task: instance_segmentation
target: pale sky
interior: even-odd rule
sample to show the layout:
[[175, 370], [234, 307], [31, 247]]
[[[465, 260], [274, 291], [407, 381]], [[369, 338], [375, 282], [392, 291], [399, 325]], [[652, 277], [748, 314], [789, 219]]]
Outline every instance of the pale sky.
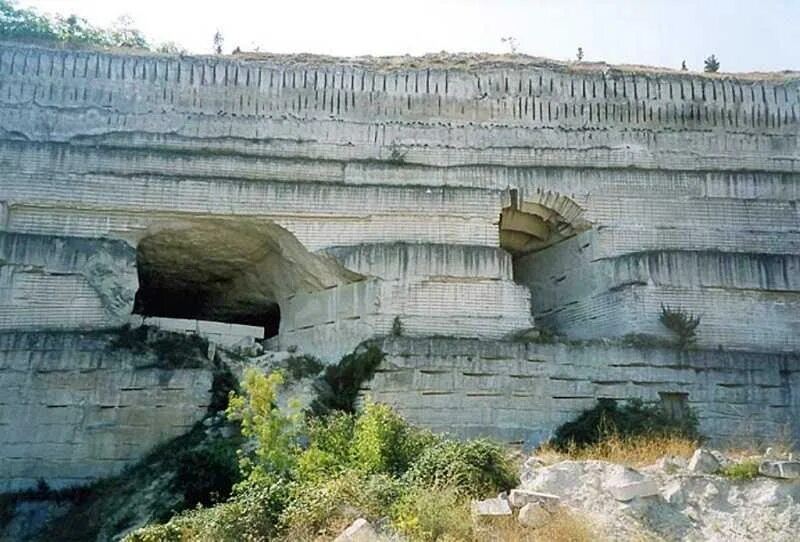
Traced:
[[578, 46], [583, 48], [586, 61], [603, 60], [613, 64], [634, 63], [678, 68], [684, 58], [690, 70], [702, 70], [703, 59], [714, 52], [720, 61], [722, 71], [766, 71], [788, 69], [800, 70], [800, 0], [323, 0], [18, 0], [19, 7], [33, 7], [44, 13], [80, 14], [95, 25], [107, 26], [122, 14], [132, 16], [135, 25], [153, 42], [174, 41], [193, 53], [211, 53], [213, 33], [219, 28], [225, 38], [225, 53], [239, 45], [242, 49], [282, 53], [305, 52], [345, 56], [362, 55], [423, 54], [427, 52], [509, 52], [501, 37], [512, 36], [517, 40], [519, 52], [563, 60], [574, 59]]

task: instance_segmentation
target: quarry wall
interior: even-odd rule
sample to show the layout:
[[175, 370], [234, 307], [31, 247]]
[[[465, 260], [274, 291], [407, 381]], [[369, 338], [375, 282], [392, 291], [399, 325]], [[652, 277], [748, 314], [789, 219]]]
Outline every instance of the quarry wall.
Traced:
[[673, 349], [634, 348], [597, 344], [544, 344], [439, 338], [421, 339], [389, 338], [380, 343], [387, 356], [366, 391], [375, 400], [391, 404], [410, 420], [461, 437], [493, 436], [533, 447], [550, 437], [555, 428], [595, 405], [597, 398], [637, 398], [654, 402], [677, 401], [696, 410], [700, 431], [718, 445], [733, 443], [755, 445], [778, 441], [792, 442], [799, 433], [797, 412], [800, 405], [800, 361], [797, 354], [769, 354], [705, 351], [680, 352]]
[[[76, 390], [108, 389], [112, 397], [127, 397], [130, 378], [165, 378], [75, 339], [41, 355], [38, 344], [55, 329], [82, 333], [124, 325], [142, 297], [184, 300], [191, 310], [141, 315], [276, 327], [279, 335], [270, 344], [295, 348], [333, 362], [363, 340], [389, 334], [399, 320], [403, 336], [383, 343], [389, 357], [369, 389], [423, 425], [532, 443], [600, 397], [684, 398], [699, 411], [703, 431], [721, 441], [747, 429], [755, 437], [799, 436], [795, 393], [800, 335], [800, 80], [796, 74], [694, 74], [667, 70], [480, 55], [410, 58], [337, 59], [308, 56], [173, 57], [125, 52], [58, 50], [4, 43], [0, 45], [0, 331], [9, 345], [24, 335], [32, 346], [0, 350], [0, 367], [48, 358], [77, 373]], [[27, 464], [0, 476], [8, 488], [36, 469], [57, 481], [85, 479], [111, 471], [142, 452], [111, 425], [103, 453], [76, 451], [74, 463], [38, 452], [45, 442], [65, 442], [65, 426], [94, 436], [77, 417], [61, 424], [42, 421]], [[50, 387], [91, 421], [106, 405], [65, 391], [32, 366], [14, 371], [10, 386], [33, 401], [24, 419], [0, 404], [12, 440], [53, 412], [42, 397]], [[161, 437], [181, 431], [195, 418], [204, 376], [176, 372], [189, 383], [138, 397], [138, 408]], [[668, 338], [658, 319], [662, 304], [701, 315], [697, 353], [608, 346], [631, 333]], [[511, 340], [533, 336], [537, 327], [590, 344], [528, 345]], [[86, 381], [82, 363], [96, 363], [104, 380]], [[8, 441], [1, 456], [21, 462], [18, 441]]]
[[[510, 188], [531, 201], [544, 192], [570, 197], [596, 235], [591, 261], [668, 250], [687, 267], [684, 274], [703, 274], [706, 260], [691, 254], [722, 251], [732, 266], [744, 266], [757, 255], [792, 256], [799, 254], [798, 207], [800, 84], [791, 74], [705, 76], [670, 71], [550, 62], [539, 59], [467, 56], [444, 59], [337, 59], [287, 56], [175, 57], [88, 51], [59, 51], [4, 44], [0, 53], [0, 157], [5, 170], [0, 194], [6, 230], [35, 234], [122, 238], [134, 245], [151, 231], [179, 218], [245, 217], [278, 223], [310, 250], [401, 242], [437, 246], [443, 255], [456, 246], [500, 247], [498, 217]], [[641, 293], [633, 283], [598, 291], [579, 308], [538, 304], [548, 293], [538, 290], [531, 298], [534, 315], [571, 336], [592, 338], [640, 331], [635, 319], [652, 321], [652, 307], [665, 300], [712, 313], [711, 305], [723, 306], [734, 332], [726, 335], [717, 324], [706, 327], [703, 344], [741, 349], [791, 351], [797, 344], [778, 336], [761, 340], [756, 333], [739, 333], [750, 319], [744, 307], [755, 305], [764, 328], [774, 323], [778, 334], [798, 329], [791, 316], [798, 292], [795, 288], [766, 293], [719, 283], [720, 294], [678, 281], [679, 294], [671, 297], [665, 284]], [[536, 290], [538, 269], [555, 265], [537, 252], [526, 256], [519, 275]], [[419, 300], [433, 305], [462, 291], [419, 287]], [[524, 314], [519, 312], [495, 328], [524, 332]], [[458, 335], [459, 325], [440, 330]], [[552, 281], [565, 274], [553, 268]], [[608, 306], [628, 305], [621, 313]]]
[[39, 480], [45, 480], [51, 488], [57, 489], [82, 484], [118, 473], [163, 441], [183, 434], [205, 415], [211, 398], [212, 374], [208, 369], [175, 369], [159, 368], [158, 359], [150, 352], [135, 352], [114, 346], [114, 334], [100, 333], [86, 334], [63, 332], [0, 332], [0, 492], [35, 488]]

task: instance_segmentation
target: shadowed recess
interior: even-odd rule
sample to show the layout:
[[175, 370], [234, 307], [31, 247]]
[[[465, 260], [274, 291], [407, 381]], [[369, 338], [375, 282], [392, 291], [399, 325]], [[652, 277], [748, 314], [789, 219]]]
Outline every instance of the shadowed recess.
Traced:
[[135, 312], [149, 316], [201, 319], [264, 326], [268, 336], [277, 333], [281, 303], [296, 292], [312, 292], [360, 280], [362, 276], [343, 267], [330, 257], [309, 252], [289, 231], [269, 221], [245, 219], [204, 219], [155, 224], [138, 245], [137, 258], [140, 286], [137, 296]]

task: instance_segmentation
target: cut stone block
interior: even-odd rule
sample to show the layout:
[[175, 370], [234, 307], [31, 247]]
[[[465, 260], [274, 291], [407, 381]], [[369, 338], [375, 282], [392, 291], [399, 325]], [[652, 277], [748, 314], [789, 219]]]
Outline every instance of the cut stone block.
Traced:
[[800, 478], [800, 461], [763, 461], [759, 467], [759, 471], [762, 475], [775, 478], [790, 479], [795, 479]]
[[614, 498], [619, 501], [628, 501], [638, 497], [647, 497], [659, 494], [659, 486], [656, 480], [644, 480], [616, 486], [612, 486], [607, 488]]
[[715, 456], [708, 450], [703, 448], [699, 448], [694, 453], [689, 463], [688, 468], [689, 471], [702, 474], [712, 474], [720, 470], [721, 465]]
[[556, 495], [521, 489], [511, 489], [508, 500], [512, 507], [517, 508], [521, 508], [530, 503], [537, 503], [547, 507], [555, 505], [560, 501], [560, 497]]
[[471, 506], [471, 511], [474, 517], [493, 517], [508, 516], [512, 515], [512, 511], [507, 500], [498, 498], [494, 498], [478, 501], [472, 501]]

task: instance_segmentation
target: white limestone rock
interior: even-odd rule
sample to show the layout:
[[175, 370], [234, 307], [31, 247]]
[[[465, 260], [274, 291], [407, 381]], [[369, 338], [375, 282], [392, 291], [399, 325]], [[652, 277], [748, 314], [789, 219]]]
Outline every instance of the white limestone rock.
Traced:
[[763, 461], [759, 467], [759, 473], [772, 478], [791, 479], [796, 479], [800, 478], [800, 461]]
[[512, 489], [509, 494], [508, 501], [513, 508], [521, 508], [528, 504], [535, 503], [548, 507], [554, 506], [560, 501], [560, 497], [552, 494], [522, 489]]
[[684, 458], [668, 455], [666, 455], [657, 460], [654, 466], [656, 469], [667, 474], [673, 474], [683, 469], [687, 468], [687, 462]]
[[689, 461], [688, 470], [695, 473], [702, 474], [712, 474], [718, 472], [721, 467], [721, 465], [717, 458], [708, 450], [704, 448], [697, 448]]
[[359, 518], [352, 523], [347, 529], [334, 539], [334, 542], [380, 542], [382, 539], [375, 531], [369, 522], [363, 518]]
[[480, 518], [485, 518], [509, 516], [512, 516], [512, 511], [507, 500], [499, 498], [491, 498], [491, 499], [471, 501], [471, 510], [473, 517]]
[[659, 494], [659, 486], [657, 480], [647, 479], [646, 480], [613, 486], [608, 487], [608, 490], [616, 500], [626, 502], [636, 498], [653, 496]]

